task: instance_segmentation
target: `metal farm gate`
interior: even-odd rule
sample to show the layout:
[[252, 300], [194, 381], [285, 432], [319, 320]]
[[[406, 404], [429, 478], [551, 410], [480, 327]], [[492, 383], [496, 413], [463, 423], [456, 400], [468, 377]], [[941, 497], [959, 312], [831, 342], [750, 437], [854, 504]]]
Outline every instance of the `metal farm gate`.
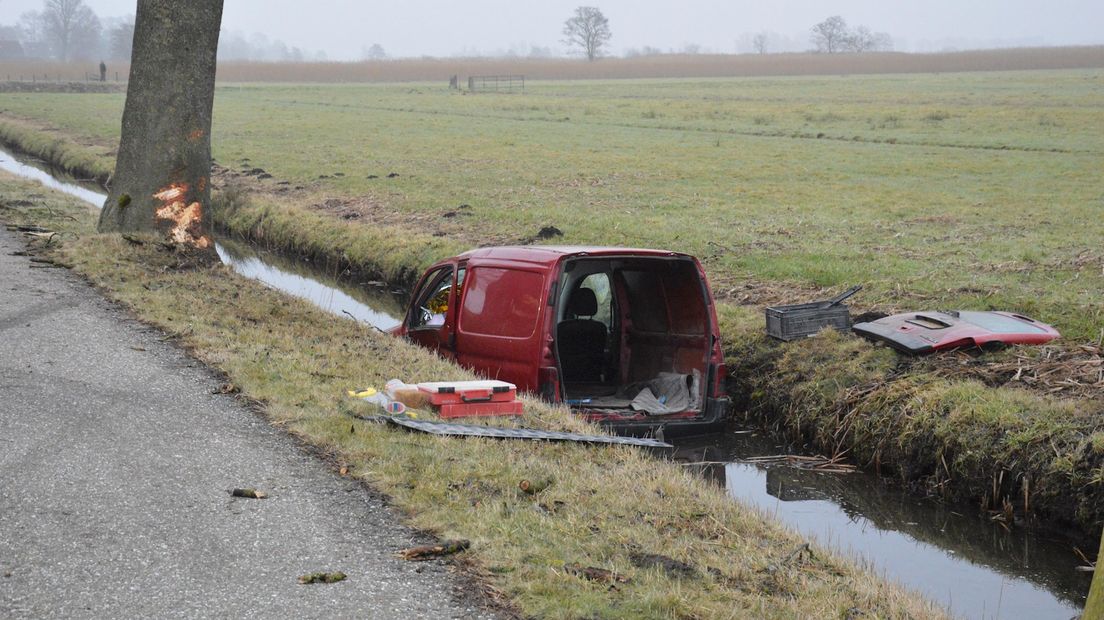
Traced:
[[525, 84], [525, 75], [490, 75], [488, 76], [469, 76], [468, 81], [468, 90], [471, 92], [512, 92], [519, 91], [524, 92]]

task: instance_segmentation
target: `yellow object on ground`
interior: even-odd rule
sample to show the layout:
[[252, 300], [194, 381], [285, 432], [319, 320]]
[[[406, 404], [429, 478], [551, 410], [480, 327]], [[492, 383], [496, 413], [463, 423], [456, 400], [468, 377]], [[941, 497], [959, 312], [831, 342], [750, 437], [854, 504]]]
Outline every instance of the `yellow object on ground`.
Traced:
[[351, 397], [364, 398], [372, 396], [376, 394], [377, 390], [371, 387], [351, 390], [347, 390], [347, 395]]

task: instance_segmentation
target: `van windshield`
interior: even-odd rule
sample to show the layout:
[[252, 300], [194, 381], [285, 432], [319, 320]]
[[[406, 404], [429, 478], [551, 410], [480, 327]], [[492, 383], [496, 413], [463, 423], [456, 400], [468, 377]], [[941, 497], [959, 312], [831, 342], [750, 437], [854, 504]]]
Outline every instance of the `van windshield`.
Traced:
[[556, 348], [566, 400], [572, 405], [658, 415], [701, 409], [704, 391], [703, 383], [710, 349], [710, 316], [701, 276], [694, 262], [682, 259], [629, 257], [621, 258], [580, 258], [565, 264], [557, 309]]

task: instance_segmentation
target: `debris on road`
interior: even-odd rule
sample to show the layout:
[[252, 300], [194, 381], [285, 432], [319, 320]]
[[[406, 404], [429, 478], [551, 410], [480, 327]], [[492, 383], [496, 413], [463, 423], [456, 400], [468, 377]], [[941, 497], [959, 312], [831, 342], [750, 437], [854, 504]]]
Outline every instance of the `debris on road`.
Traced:
[[251, 488], [236, 488], [230, 491], [231, 496], [236, 497], [256, 499], [263, 499], [267, 498], [267, 493]]
[[347, 577], [345, 573], [338, 571], [336, 572], [317, 572], [303, 575], [298, 578], [298, 583], [302, 584], [327, 583], [336, 583], [345, 580]]
[[458, 540], [447, 540], [436, 544], [419, 546], [406, 549], [400, 551], [399, 556], [403, 559], [410, 561], [418, 561], [431, 559], [431, 558], [454, 554], [469, 549], [471, 543], [467, 540], [462, 539]]

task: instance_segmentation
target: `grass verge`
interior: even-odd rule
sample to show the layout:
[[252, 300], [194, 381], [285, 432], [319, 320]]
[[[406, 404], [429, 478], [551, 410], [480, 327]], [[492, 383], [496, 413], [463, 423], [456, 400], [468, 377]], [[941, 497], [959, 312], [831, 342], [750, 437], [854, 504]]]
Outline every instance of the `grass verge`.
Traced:
[[54, 166], [75, 177], [92, 179], [101, 184], [106, 184], [114, 169], [114, 155], [100, 152], [90, 146], [74, 144], [72, 137], [43, 130], [41, 126], [25, 124], [11, 119], [5, 119], [0, 125], [0, 144], [7, 144]]
[[[793, 554], [803, 541], [727, 498], [723, 491], [675, 465], [628, 448], [429, 437], [351, 421], [339, 409], [357, 406], [341, 397], [349, 385], [378, 384], [390, 377], [418, 380], [467, 377], [465, 372], [422, 350], [347, 320], [334, 319], [309, 305], [237, 276], [223, 266], [195, 267], [188, 259], [151, 243], [138, 247], [117, 237], [93, 234], [95, 214], [76, 200], [0, 174], [0, 219], [13, 223], [32, 223], [62, 232], [51, 242], [35, 241], [35, 250], [69, 266], [144, 320], [170, 334], [198, 358], [223, 372], [249, 397], [260, 402], [271, 421], [336, 459], [353, 475], [387, 494], [411, 525], [445, 537], [472, 540], [467, 566], [525, 616], [561, 618], [588, 617], [843, 617], [857, 612], [891, 618], [940, 617], [931, 605], [821, 550]], [[584, 425], [563, 410], [528, 401], [523, 422], [538, 427], [581, 429]], [[611, 570], [630, 579], [627, 583], [601, 583], [582, 578], [569, 569], [574, 563]], [[538, 475], [552, 475], [554, 484], [533, 497], [518, 491], [518, 481]], [[693, 568], [656, 564], [655, 555], [666, 556]]]

